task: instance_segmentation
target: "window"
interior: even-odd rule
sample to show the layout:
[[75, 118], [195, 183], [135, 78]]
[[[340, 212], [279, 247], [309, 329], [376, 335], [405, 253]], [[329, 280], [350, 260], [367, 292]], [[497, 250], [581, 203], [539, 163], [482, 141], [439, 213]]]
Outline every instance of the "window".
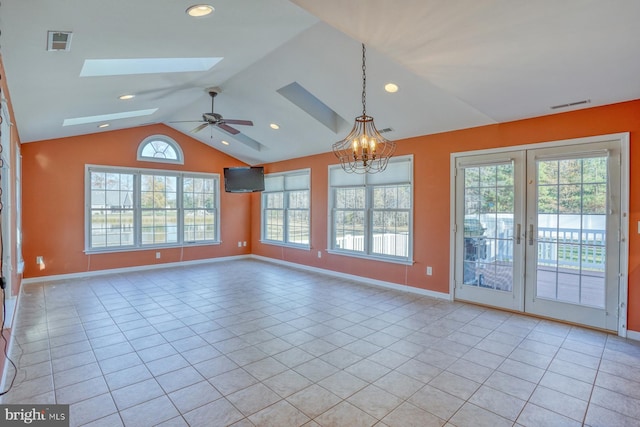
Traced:
[[183, 188], [184, 238], [185, 242], [195, 242], [199, 241], [216, 240], [217, 207], [216, 196], [217, 179], [191, 176], [184, 179]]
[[286, 245], [298, 247], [309, 247], [310, 243], [310, 170], [305, 170], [265, 175], [265, 190], [262, 195], [262, 242]]
[[404, 156], [391, 159], [386, 170], [378, 174], [346, 174], [339, 165], [330, 166], [329, 171], [330, 188], [329, 195], [330, 220], [329, 229], [331, 234], [330, 252], [405, 262], [411, 262], [412, 255], [412, 156]]
[[219, 243], [219, 176], [211, 174], [183, 173], [151, 170], [142, 170], [87, 166], [87, 218], [86, 247], [87, 251], [110, 251], [185, 244]]
[[140, 174], [141, 187], [140, 191], [141, 241], [143, 245], [147, 245], [165, 243], [177, 243], [178, 239], [177, 233], [178, 227], [177, 184], [178, 176]]
[[138, 148], [137, 160], [142, 161], [147, 161], [167, 163], [182, 164], [184, 163], [182, 150], [177, 142], [168, 136], [160, 135], [154, 135], [144, 139], [140, 144]]

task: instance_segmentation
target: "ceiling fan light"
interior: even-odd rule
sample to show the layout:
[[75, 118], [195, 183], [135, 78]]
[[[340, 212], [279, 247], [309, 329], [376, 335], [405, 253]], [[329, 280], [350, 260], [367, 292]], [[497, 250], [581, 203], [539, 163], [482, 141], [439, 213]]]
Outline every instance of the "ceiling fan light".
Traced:
[[187, 14], [192, 17], [201, 17], [206, 16], [210, 14], [214, 11], [214, 7], [210, 5], [204, 4], [197, 4], [199, 5], [194, 5], [189, 7], [186, 11]]

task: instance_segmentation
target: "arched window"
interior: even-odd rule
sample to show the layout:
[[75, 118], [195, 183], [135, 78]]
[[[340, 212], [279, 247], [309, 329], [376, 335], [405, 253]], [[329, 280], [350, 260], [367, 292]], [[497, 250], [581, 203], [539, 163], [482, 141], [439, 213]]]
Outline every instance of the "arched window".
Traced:
[[170, 137], [163, 135], [153, 135], [144, 139], [138, 147], [137, 160], [142, 161], [147, 161], [165, 163], [184, 164], [184, 159], [182, 151], [178, 143]]

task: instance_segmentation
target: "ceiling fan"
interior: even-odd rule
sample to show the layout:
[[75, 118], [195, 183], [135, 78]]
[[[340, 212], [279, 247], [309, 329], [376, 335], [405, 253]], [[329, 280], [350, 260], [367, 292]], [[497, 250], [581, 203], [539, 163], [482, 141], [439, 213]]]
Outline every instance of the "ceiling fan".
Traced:
[[[218, 88], [212, 88], [207, 91], [211, 97], [211, 113], [203, 113], [201, 121], [197, 121], [200, 125], [190, 131], [192, 133], [196, 133], [209, 126], [215, 126], [232, 135], [237, 135], [240, 131], [229, 125], [231, 124], [236, 125], [253, 126], [253, 122], [249, 120], [225, 119], [219, 114], [214, 112], [214, 99], [220, 91]], [[178, 121], [181, 122], [197, 122], [195, 121]], [[172, 123], [178, 123], [177, 121]]]

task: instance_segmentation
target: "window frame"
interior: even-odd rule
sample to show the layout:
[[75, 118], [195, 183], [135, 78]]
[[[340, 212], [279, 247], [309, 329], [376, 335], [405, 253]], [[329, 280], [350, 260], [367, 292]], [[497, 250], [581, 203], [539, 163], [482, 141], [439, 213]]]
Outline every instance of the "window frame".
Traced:
[[[210, 245], [216, 245], [221, 243], [220, 230], [220, 174], [183, 171], [175, 171], [141, 168], [134, 168], [86, 164], [85, 169], [85, 200], [84, 253], [102, 253], [136, 251], [163, 248]], [[93, 242], [92, 225], [92, 176], [93, 172], [131, 175], [133, 180], [132, 191], [132, 198], [133, 224], [132, 231], [133, 235], [132, 244], [113, 246], [92, 247]], [[141, 191], [143, 175], [172, 177], [176, 177], [176, 234], [177, 238], [175, 242], [144, 243], [142, 237], [142, 212]], [[185, 240], [185, 229], [184, 184], [185, 178], [204, 178], [213, 180], [213, 198], [215, 206], [209, 209], [214, 210], [215, 226], [215, 239]]]
[[[139, 145], [137, 151], [137, 160], [140, 161], [162, 163], [177, 164], [184, 165], [184, 154], [179, 144], [173, 139], [168, 136], [160, 134], [157, 134], [146, 137]], [[171, 159], [145, 156], [142, 154], [145, 148], [154, 141], [160, 141], [165, 143], [175, 151], [177, 158], [175, 159]]]
[[[395, 157], [389, 160], [389, 166], [402, 162], [408, 162], [408, 170], [409, 180], [395, 180], [391, 178], [386, 181], [383, 177], [385, 172], [378, 173], [374, 176], [369, 174], [352, 175], [354, 183], [343, 185], [332, 183], [332, 171], [341, 171], [342, 167], [338, 164], [328, 166], [328, 208], [327, 239], [328, 247], [327, 252], [332, 254], [407, 265], [413, 265], [414, 217], [414, 162], [413, 155]], [[373, 252], [374, 227], [373, 220], [374, 212], [408, 212], [408, 238], [407, 257], [381, 254]], [[338, 248], [336, 242], [338, 230], [335, 225], [336, 217], [336, 212], [344, 210], [362, 212], [364, 216], [363, 227], [364, 240], [362, 251]], [[378, 209], [374, 207], [374, 192], [375, 188], [409, 185], [409, 209], [399, 208]], [[352, 189], [364, 188], [364, 195], [365, 199], [363, 208], [337, 208], [337, 189]], [[356, 179], [362, 182], [355, 183]]]
[[[261, 195], [261, 220], [260, 243], [293, 248], [311, 250], [311, 201], [311, 168], [303, 169], [275, 173], [265, 174], [265, 182], [270, 178], [282, 177], [283, 181], [282, 190], [273, 191], [269, 191], [267, 184]], [[289, 212], [301, 212], [308, 212], [308, 244], [292, 242], [289, 239], [290, 232], [289, 217]], [[267, 211], [282, 211], [282, 240], [275, 240], [267, 238], [266, 231]], [[301, 191], [307, 191], [309, 203], [306, 209], [302, 208], [290, 208], [290, 194]], [[308, 185], [306, 189], [298, 188], [286, 189], [286, 178], [298, 175], [307, 175]], [[282, 194], [283, 206], [281, 209], [277, 208], [267, 208], [266, 198], [271, 194]]]

